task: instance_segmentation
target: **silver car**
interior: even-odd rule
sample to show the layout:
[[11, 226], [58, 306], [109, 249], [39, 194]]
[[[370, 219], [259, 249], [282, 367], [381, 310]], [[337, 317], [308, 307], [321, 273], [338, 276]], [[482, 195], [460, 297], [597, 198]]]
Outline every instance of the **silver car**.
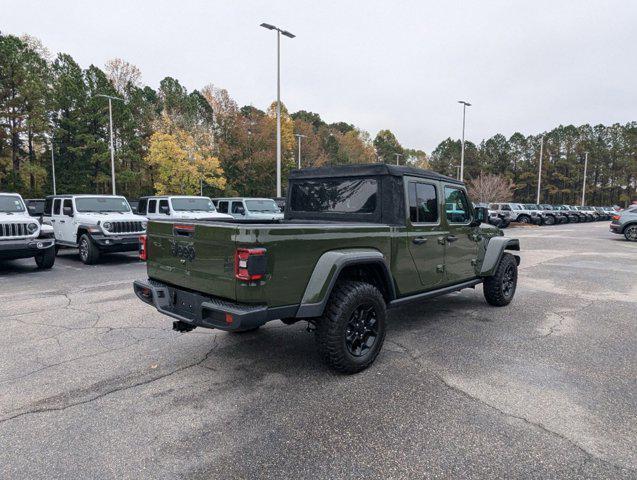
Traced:
[[637, 242], [637, 205], [633, 205], [622, 211], [615, 213], [611, 218], [610, 231], [617, 234], [623, 234], [627, 240]]

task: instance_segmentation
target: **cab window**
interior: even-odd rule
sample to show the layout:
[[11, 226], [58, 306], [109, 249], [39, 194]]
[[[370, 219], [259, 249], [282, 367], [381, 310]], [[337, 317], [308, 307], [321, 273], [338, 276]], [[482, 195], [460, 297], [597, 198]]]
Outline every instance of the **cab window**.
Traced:
[[148, 213], [151, 214], [156, 213], [156, 207], [157, 201], [156, 199], [152, 199], [148, 201]]
[[60, 215], [61, 211], [61, 204], [62, 202], [60, 198], [54, 200], [53, 213], [55, 215]]
[[410, 219], [412, 223], [436, 223], [438, 220], [438, 201], [435, 185], [416, 182], [409, 182], [408, 186], [409, 196], [409, 205]]
[[222, 213], [228, 213], [228, 201], [219, 201], [217, 207], [218, 211]]
[[63, 208], [62, 213], [64, 210], [64, 208], [70, 208], [72, 212], [73, 211], [73, 207], [72, 200], [70, 199], [64, 199], [63, 206]]
[[468, 202], [464, 190], [451, 187], [445, 187], [445, 198], [446, 216], [449, 223], [466, 223], [470, 221], [471, 216]]
[[44, 214], [46, 216], [50, 216], [52, 213], [53, 199], [51, 198], [47, 198], [45, 199]]
[[168, 212], [169, 210], [168, 200], [167, 199], [163, 199], [159, 201], [159, 213], [161, 213]]

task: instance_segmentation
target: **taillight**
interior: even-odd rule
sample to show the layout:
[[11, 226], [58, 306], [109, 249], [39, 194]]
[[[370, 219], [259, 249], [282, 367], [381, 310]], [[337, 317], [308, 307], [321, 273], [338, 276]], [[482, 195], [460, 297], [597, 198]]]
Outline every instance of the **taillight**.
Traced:
[[618, 215], [612, 215], [611, 219], [614, 221], [618, 221], [620, 218], [620, 216]]
[[141, 235], [139, 238], [139, 256], [140, 260], [145, 261], [147, 260], [147, 235]]
[[262, 248], [240, 248], [236, 250], [235, 257], [235, 277], [240, 280], [249, 281], [258, 280], [262, 279], [266, 272], [267, 262], [266, 249]]

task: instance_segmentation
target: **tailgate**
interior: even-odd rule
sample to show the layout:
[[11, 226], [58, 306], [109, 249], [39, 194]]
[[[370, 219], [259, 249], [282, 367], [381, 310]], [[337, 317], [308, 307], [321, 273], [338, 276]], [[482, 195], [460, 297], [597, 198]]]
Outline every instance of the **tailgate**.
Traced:
[[147, 234], [147, 248], [148, 254], [147, 265], [149, 277], [177, 286], [232, 300], [236, 299], [236, 281], [234, 273], [235, 237], [238, 226], [230, 224], [194, 222], [190, 223], [155, 222], [151, 221], [148, 225]]

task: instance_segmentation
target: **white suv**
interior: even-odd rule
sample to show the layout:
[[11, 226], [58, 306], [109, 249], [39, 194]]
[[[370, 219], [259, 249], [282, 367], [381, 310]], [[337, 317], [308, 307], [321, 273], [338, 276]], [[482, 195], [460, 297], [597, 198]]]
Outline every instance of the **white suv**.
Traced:
[[0, 260], [9, 260], [34, 257], [38, 268], [49, 269], [55, 264], [55, 241], [52, 227], [41, 225], [37, 219], [30, 216], [21, 196], [15, 193], [0, 193]]
[[210, 198], [198, 196], [150, 196], [140, 198], [137, 209], [137, 213], [144, 215], [150, 220], [207, 220], [232, 219], [233, 216], [218, 212]]
[[137, 251], [139, 247], [139, 236], [145, 233], [147, 221], [145, 217], [134, 214], [128, 202], [124, 197], [107, 195], [54, 195], [46, 198], [43, 217], [43, 222], [53, 227], [57, 245], [65, 247], [78, 248], [80, 257], [84, 264], [95, 264], [103, 253], [116, 252]]

